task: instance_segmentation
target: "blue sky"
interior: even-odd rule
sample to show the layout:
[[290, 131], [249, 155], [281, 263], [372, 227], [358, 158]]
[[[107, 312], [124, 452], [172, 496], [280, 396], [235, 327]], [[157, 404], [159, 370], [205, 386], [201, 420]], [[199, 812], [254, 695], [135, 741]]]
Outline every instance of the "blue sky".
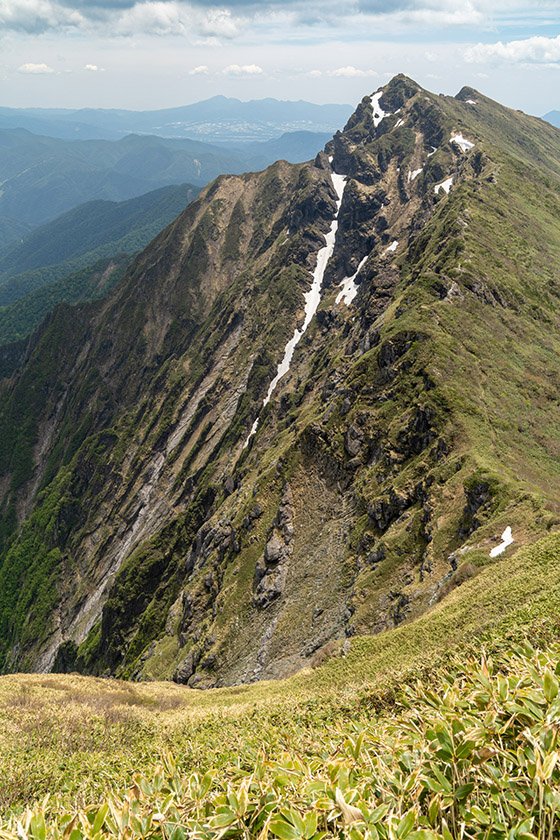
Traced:
[[330, 0], [282, 0], [215, 2], [199, 0], [0, 0], [0, 106], [161, 108], [191, 103], [219, 93], [244, 99], [266, 97], [353, 104], [402, 71], [430, 90], [455, 94], [465, 83], [508, 105], [539, 115], [560, 107], [560, 0], [521, 2], [514, 0]]

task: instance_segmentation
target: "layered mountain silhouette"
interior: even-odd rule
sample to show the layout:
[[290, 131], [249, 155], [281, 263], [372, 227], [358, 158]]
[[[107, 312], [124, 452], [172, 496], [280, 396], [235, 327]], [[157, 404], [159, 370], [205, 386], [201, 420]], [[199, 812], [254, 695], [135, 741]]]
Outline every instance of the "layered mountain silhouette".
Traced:
[[3, 670], [75, 670], [137, 678], [166, 677], [200, 688], [285, 676], [312, 662], [333, 640], [386, 631], [436, 608], [452, 590], [489, 563], [506, 563], [519, 547], [534, 542], [559, 524], [559, 465], [560, 131], [541, 120], [507, 109], [468, 87], [454, 97], [433, 95], [402, 75], [360, 103], [346, 125], [313, 161], [301, 164], [275, 163], [263, 172], [220, 176], [151, 242], [104, 301], [56, 308], [25, 344], [0, 350], [14, 372], [2, 381], [0, 417], [0, 663]]
[[187, 182], [201, 187], [222, 173], [242, 173], [249, 169], [261, 169], [281, 157], [297, 163], [314, 156], [331, 135], [308, 131], [287, 132], [275, 139], [238, 145], [224, 142], [220, 145], [186, 139], [172, 139], [149, 135], [129, 134], [116, 141], [102, 140], [65, 140], [33, 134], [21, 128], [6, 130], [0, 129], [0, 177], [2, 184], [0, 195], [0, 249], [16, 242], [32, 229], [47, 222], [85, 202], [101, 200], [121, 202], [165, 186], [178, 185]]

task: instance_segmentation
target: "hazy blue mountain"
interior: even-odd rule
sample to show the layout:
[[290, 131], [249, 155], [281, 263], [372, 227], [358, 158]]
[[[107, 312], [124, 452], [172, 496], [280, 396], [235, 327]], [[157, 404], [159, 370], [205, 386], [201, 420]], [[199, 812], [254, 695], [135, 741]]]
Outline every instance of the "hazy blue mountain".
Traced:
[[[0, 347], [24, 339], [42, 322], [46, 315], [60, 303], [73, 304], [105, 297], [121, 278], [133, 259], [132, 254], [117, 254], [108, 258], [104, 258], [82, 268], [32, 291], [7, 306], [0, 306]], [[4, 375], [9, 375], [10, 369], [4, 361], [4, 366], [0, 361], [0, 378]]]
[[272, 160], [286, 159], [292, 162], [301, 162], [313, 158], [316, 154], [331, 138], [332, 134], [304, 131], [286, 132], [278, 138], [262, 142], [247, 143], [239, 148], [248, 156], [252, 150], [257, 160], [268, 158]]
[[189, 184], [165, 187], [122, 202], [100, 200], [84, 203], [27, 234], [18, 244], [4, 250], [0, 257], [0, 277], [31, 270], [76, 258], [97, 248], [111, 248], [111, 254], [118, 251], [131, 252], [139, 250], [169, 222], [173, 220], [199, 192], [199, 188]]
[[187, 140], [166, 140], [154, 137], [128, 136], [118, 141], [93, 140], [72, 142], [39, 136], [20, 129], [11, 131], [0, 131], [0, 178], [3, 182], [0, 200], [0, 214], [35, 227], [88, 200], [101, 199], [122, 201], [165, 185], [189, 182], [201, 186], [224, 172], [242, 172], [246, 165], [239, 153]]
[[555, 126], [560, 127], [560, 111], [553, 110], [544, 115], [543, 119]]
[[285, 135], [272, 143], [251, 144], [241, 147], [225, 144], [218, 146], [187, 139], [168, 139], [152, 136], [129, 135], [117, 141], [98, 140], [70, 141], [36, 135], [24, 129], [0, 130], [0, 179], [3, 183], [0, 198], [0, 246], [21, 237], [22, 230], [41, 225], [76, 206], [91, 200], [123, 201], [163, 186], [188, 182], [201, 187], [222, 173], [236, 174], [263, 169], [276, 159], [285, 158], [293, 163], [313, 158], [324, 145], [326, 135], [306, 132]]
[[21, 240], [24, 235], [29, 232], [31, 226], [6, 216], [0, 216], [0, 251], [9, 244], [17, 240]]
[[301, 100], [296, 102], [282, 101], [271, 98], [246, 102], [223, 96], [216, 96], [206, 100], [185, 106], [162, 110], [138, 111], [115, 109], [24, 109], [0, 108], [0, 129], [24, 128], [32, 132], [63, 139], [118, 139], [129, 133], [146, 133], [164, 137], [194, 138], [212, 142], [247, 141], [275, 139], [285, 132], [305, 130], [333, 134], [346, 120], [353, 110], [351, 106], [335, 104], [318, 105]]

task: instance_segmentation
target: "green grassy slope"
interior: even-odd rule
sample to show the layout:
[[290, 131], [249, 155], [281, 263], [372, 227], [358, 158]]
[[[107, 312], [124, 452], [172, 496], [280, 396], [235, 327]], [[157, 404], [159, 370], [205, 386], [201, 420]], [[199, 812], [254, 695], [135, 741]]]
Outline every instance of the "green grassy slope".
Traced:
[[560, 590], [560, 537], [555, 536], [519, 553], [515, 562], [499, 561], [416, 622], [377, 637], [352, 639], [342, 658], [336, 651], [321, 665], [289, 680], [199, 693], [168, 683], [126, 683], [73, 676], [35, 675], [0, 678], [0, 717], [4, 731], [0, 752], [5, 772], [0, 797], [5, 822], [0, 827], [16, 832], [10, 814], [20, 814], [23, 804], [36, 807], [21, 819], [29, 837], [40, 839], [44, 817], [46, 838], [63, 832], [80, 807], [74, 826], [80, 837], [112, 837], [127, 826], [130, 837], [155, 837], [172, 835], [203, 837], [306, 837], [334, 836], [398, 838], [531, 838], [547, 836], [559, 806], [555, 793], [559, 778], [556, 728], [548, 725], [558, 713], [559, 627], [555, 606]]
[[[131, 539], [153, 511], [170, 508], [126, 555], [107, 592], [105, 607], [89, 633], [70, 635], [58, 649], [55, 666], [142, 678], [141, 682], [36, 673], [0, 677], [4, 840], [552, 840], [560, 806], [559, 288], [560, 132], [464, 89], [458, 98], [435, 97], [401, 77], [388, 85], [383, 107], [398, 111], [375, 131], [366, 104], [332, 145], [336, 163], [354, 176], [339, 217], [341, 235], [317, 316], [267, 410], [260, 410], [277, 359], [301, 316], [301, 298], [333, 204], [325, 158], [318, 167], [277, 165], [261, 176], [221, 179], [159, 236], [107, 301], [54, 312], [38, 335], [27, 365], [6, 387], [1, 416], [0, 469], [11, 490], [4, 492], [0, 602], [3, 668], [28, 667], [95, 590], [92, 581], [113, 549]], [[258, 562], [287, 563], [287, 585], [264, 610], [255, 605]], [[336, 282], [369, 253], [354, 308], [335, 304]], [[159, 680], [197, 656], [189, 684], [246, 683], [202, 692]], [[250, 682], [288, 652], [306, 666], [289, 679]], [[508, 524], [515, 541], [495, 559], [489, 553]], [[460, 132], [475, 145], [463, 154], [449, 139]], [[340, 624], [316, 631], [329, 612], [343, 611]], [[242, 447], [257, 411], [260, 427], [250, 445]], [[271, 558], [283, 541], [290, 561]], [[35, 505], [18, 532], [17, 513]], [[449, 196], [433, 185], [454, 178]]]

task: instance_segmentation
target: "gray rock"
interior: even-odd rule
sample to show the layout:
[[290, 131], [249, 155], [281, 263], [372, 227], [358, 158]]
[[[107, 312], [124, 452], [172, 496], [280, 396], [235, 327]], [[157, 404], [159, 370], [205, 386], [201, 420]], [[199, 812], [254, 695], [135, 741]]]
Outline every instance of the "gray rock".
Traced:
[[194, 673], [196, 666], [194, 652], [191, 650], [178, 666], [173, 675], [173, 681], [180, 684], [186, 684]]
[[287, 565], [280, 565], [275, 569], [267, 573], [262, 579], [257, 587], [254, 597], [254, 604], [261, 609], [266, 608], [281, 595], [284, 589], [287, 575]]
[[355, 457], [359, 453], [363, 443], [363, 433], [356, 425], [352, 423], [347, 430], [345, 438], [345, 449], [348, 455]]
[[285, 557], [286, 551], [285, 542], [277, 535], [275, 533], [267, 543], [265, 548], [264, 557], [267, 566], [273, 566], [278, 564]]

